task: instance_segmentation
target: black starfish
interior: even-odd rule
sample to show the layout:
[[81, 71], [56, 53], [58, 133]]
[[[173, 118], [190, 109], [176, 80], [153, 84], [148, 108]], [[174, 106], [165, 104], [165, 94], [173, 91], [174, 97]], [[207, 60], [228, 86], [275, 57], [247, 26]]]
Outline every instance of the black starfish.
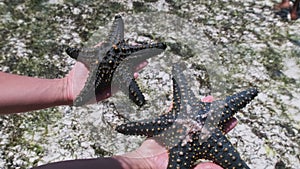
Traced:
[[198, 159], [207, 159], [212, 161], [225, 168], [241, 168], [250, 169], [241, 158], [239, 154], [230, 142], [225, 135], [225, 123], [232, 118], [235, 113], [247, 105], [259, 93], [255, 88], [251, 88], [233, 95], [232, 96], [228, 96], [223, 100], [214, 101], [210, 103], [202, 102], [198, 102], [192, 91], [188, 88], [186, 80], [179, 65], [175, 65], [173, 69], [173, 109], [167, 113], [162, 115], [155, 119], [131, 122], [117, 126], [116, 130], [121, 133], [129, 135], [142, 135], [155, 138], [159, 142], [166, 146], [169, 151], [169, 156], [168, 169], [190, 169]]
[[151, 57], [158, 55], [166, 49], [166, 45], [163, 43], [156, 43], [150, 44], [146, 43], [137, 46], [129, 45], [124, 39], [124, 23], [120, 15], [116, 16], [108, 39], [99, 46], [94, 48], [82, 48], [84, 49], [70, 48], [66, 49], [67, 54], [73, 58], [85, 64], [90, 71], [89, 76], [82, 91], [76, 99], [74, 103], [75, 106], [80, 106], [90, 101], [91, 99], [96, 98], [97, 94], [110, 89], [113, 83], [126, 94], [128, 94], [130, 99], [139, 106], [141, 106], [145, 103], [145, 99], [138, 86], [134, 78], [133, 79], [134, 68], [140, 63]]

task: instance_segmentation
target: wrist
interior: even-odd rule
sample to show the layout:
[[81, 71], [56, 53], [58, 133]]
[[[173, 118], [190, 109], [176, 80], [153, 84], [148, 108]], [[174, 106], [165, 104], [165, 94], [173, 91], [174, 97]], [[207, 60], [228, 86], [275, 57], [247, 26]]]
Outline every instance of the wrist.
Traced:
[[61, 96], [63, 104], [64, 105], [70, 105], [72, 104], [74, 99], [73, 94], [73, 87], [72, 80], [68, 77], [70, 76], [67, 76], [61, 79], [59, 79], [62, 87], [62, 93], [61, 91], [62, 96]]

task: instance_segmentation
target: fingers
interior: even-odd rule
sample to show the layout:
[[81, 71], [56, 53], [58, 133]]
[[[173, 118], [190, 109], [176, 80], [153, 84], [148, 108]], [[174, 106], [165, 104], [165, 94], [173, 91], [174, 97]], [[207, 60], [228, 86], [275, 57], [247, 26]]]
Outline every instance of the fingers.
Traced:
[[204, 162], [199, 164], [193, 169], [223, 169], [223, 168], [216, 164], [209, 162]]
[[213, 96], [209, 95], [201, 99], [202, 102], [213, 102], [214, 100]]
[[152, 157], [157, 156], [163, 154], [167, 154], [167, 150], [163, 145], [159, 144], [156, 140], [152, 138], [150, 138], [146, 139], [142, 144], [141, 147], [137, 149], [139, 152], [143, 152], [144, 155], [149, 155], [147, 156], [145, 157]]
[[134, 75], [134, 79], [137, 79], [139, 75], [139, 73], [135, 72]]
[[[137, 165], [143, 165], [143, 168], [152, 168], [163, 169], [167, 168], [168, 160], [168, 156], [167, 149], [163, 146], [158, 143], [153, 139], [149, 138], [145, 140], [139, 148], [134, 151], [121, 155], [121, 156], [131, 160], [132, 161], [136, 162]], [[133, 166], [137, 166], [135, 165], [130, 165]]]
[[99, 47], [105, 42], [100, 41], [102, 42], [100, 42], [94, 46], [94, 48]]
[[136, 66], [134, 71], [137, 72], [139, 71], [148, 65], [148, 62], [146, 61], [141, 62], [138, 66]]

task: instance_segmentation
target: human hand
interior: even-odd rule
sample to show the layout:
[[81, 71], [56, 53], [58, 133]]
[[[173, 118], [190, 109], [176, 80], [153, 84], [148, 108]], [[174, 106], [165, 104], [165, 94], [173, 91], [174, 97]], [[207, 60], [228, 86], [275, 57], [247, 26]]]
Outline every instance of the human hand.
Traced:
[[[134, 164], [138, 166], [143, 166], [143, 168], [147, 168], [152, 169], [152, 168], [159, 169], [163, 169], [167, 168], [169, 158], [168, 155], [168, 151], [165, 147], [158, 143], [153, 139], [151, 138], [147, 138], [142, 144], [139, 148], [132, 152], [127, 153], [119, 157], [122, 159], [126, 158], [126, 163], [131, 166]], [[202, 162], [204, 163], [200, 163], [193, 168], [195, 169], [223, 169], [220, 166], [211, 162]], [[237, 123], [237, 119], [233, 118], [226, 123], [226, 133], [228, 132], [235, 127]], [[201, 100], [204, 102], [210, 102], [214, 101], [212, 96], [208, 96], [204, 98]]]
[[[80, 93], [84, 86], [89, 74], [89, 70], [88, 69], [84, 64], [80, 62], [76, 62], [74, 66], [70, 72], [69, 72], [65, 78], [67, 95], [68, 99], [69, 100], [73, 102]], [[106, 99], [118, 90], [115, 88], [110, 88], [103, 91], [101, 93], [97, 93], [97, 101], [100, 101]], [[135, 79], [138, 78], [138, 74], [137, 72], [147, 66], [148, 62], [146, 61], [140, 63], [134, 68], [135, 72], [133, 76]]]

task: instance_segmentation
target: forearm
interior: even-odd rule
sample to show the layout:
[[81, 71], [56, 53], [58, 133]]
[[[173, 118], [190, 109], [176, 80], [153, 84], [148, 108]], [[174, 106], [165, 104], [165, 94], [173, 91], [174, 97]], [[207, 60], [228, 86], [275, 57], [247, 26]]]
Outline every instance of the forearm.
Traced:
[[44, 165], [37, 167], [31, 168], [34, 169], [87, 169], [85, 168], [92, 169], [105, 169], [109, 168], [116, 169], [123, 169], [120, 164], [116, 159], [110, 158], [98, 158], [94, 159], [82, 159], [63, 161], [57, 162]]
[[0, 114], [14, 113], [34, 110], [46, 108], [59, 105], [64, 105], [72, 103], [66, 89], [67, 85], [67, 78], [61, 79], [43, 79], [16, 75], [0, 72]]
[[83, 169], [87, 168], [92, 169], [104, 169], [108, 168], [117, 169], [160, 169], [167, 168], [168, 158], [167, 150], [153, 139], [148, 139], [142, 143], [142, 146], [134, 151], [126, 153], [126, 154], [109, 157], [102, 158], [86, 159], [80, 159], [74, 160], [64, 161], [53, 163], [48, 164], [34, 168], [32, 169]]
[[120, 156], [117, 156], [113, 157], [102, 158], [86, 159], [82, 159], [63, 161], [48, 164], [33, 168], [31, 169], [83, 169], [87, 168], [92, 169], [105, 169], [109, 168], [116, 169], [149, 169], [147, 164], [146, 166], [142, 161], [144, 161], [137, 158], [131, 158]]

